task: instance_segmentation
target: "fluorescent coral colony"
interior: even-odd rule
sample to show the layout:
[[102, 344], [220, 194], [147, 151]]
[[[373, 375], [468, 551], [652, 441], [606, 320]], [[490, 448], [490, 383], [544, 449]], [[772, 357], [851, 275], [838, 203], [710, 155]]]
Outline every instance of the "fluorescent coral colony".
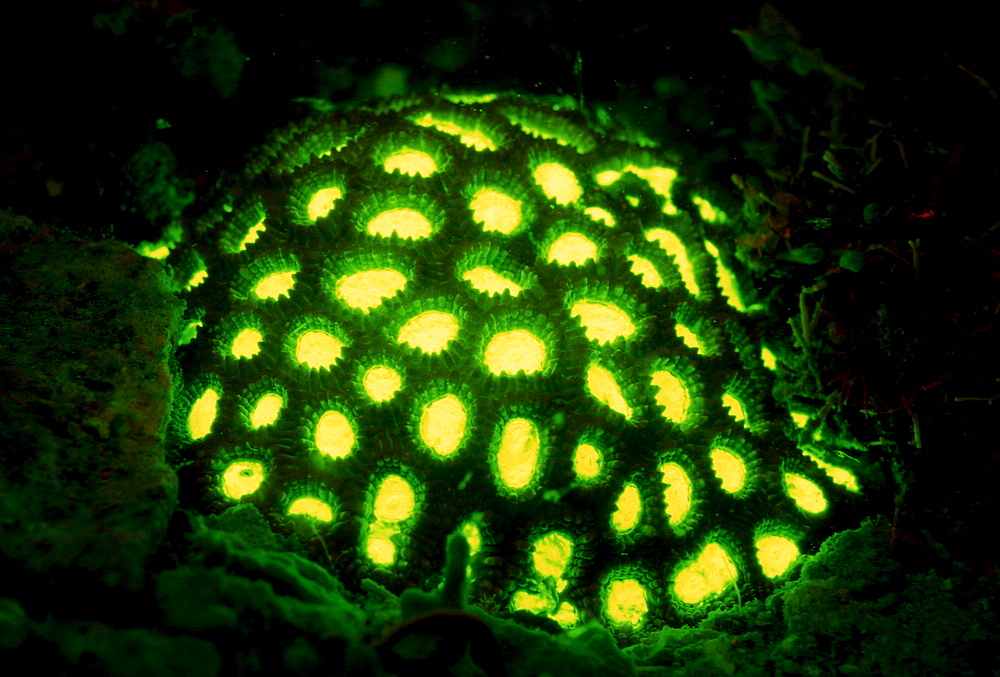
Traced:
[[814, 527], [830, 514], [837, 499], [860, 491], [853, 476], [830, 465], [820, 446], [792, 440], [793, 419], [770, 398], [774, 355], [752, 338], [753, 306], [726, 236], [726, 218], [678, 174], [679, 168], [663, 151], [626, 134], [595, 131], [575, 112], [521, 97], [445, 95], [405, 99], [329, 115], [281, 130], [259, 151], [216, 209], [163, 251], [184, 291], [190, 323], [179, 357], [185, 380], [174, 407], [172, 438], [191, 460], [199, 498], [211, 511], [251, 502], [283, 533], [297, 533], [315, 560], [333, 567], [349, 587], [366, 577], [394, 590], [437, 583], [447, 535], [460, 528], [469, 541], [471, 597], [511, 611], [526, 609], [568, 628], [595, 617], [619, 632], [697, 617], [726, 596], [763, 594], [785, 575], [799, 554], [817, 545]]

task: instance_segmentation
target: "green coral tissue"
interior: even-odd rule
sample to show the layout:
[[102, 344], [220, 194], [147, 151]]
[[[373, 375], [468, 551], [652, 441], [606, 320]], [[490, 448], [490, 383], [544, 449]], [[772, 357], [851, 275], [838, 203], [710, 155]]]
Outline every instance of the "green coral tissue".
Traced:
[[624, 633], [702, 616], [724, 600], [764, 595], [780, 582], [800, 553], [816, 547], [818, 527], [860, 487], [851, 472], [834, 466], [820, 442], [799, 445], [793, 418], [770, 398], [775, 355], [756, 338], [754, 294], [733, 254], [730, 219], [668, 151], [620, 128], [595, 128], [567, 102], [498, 95], [410, 97], [326, 114], [277, 131], [213, 209], [167, 247], [147, 250], [170, 264], [190, 315], [179, 359], [185, 377], [172, 410], [171, 445], [193, 463], [181, 471], [190, 495], [209, 513], [251, 503], [281, 534], [298, 538], [311, 559], [335, 572], [351, 590], [367, 579], [394, 591], [440, 583], [446, 536], [459, 529], [470, 543], [469, 596], [484, 608], [534, 614], [567, 629], [597, 621]]

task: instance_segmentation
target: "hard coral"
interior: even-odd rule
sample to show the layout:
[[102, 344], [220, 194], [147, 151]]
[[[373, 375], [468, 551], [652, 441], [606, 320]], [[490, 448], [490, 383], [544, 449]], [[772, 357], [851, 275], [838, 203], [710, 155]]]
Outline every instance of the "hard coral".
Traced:
[[734, 260], [726, 218], [679, 171], [667, 152], [621, 128], [594, 129], [563, 100], [548, 103], [523, 97], [442, 95], [395, 100], [309, 120], [279, 131], [230, 186], [218, 207], [192, 226], [168, 258], [189, 305], [193, 341], [180, 352], [187, 382], [178, 394], [171, 435], [191, 459], [192, 500], [213, 512], [241, 502], [255, 504], [282, 532], [299, 534], [315, 559], [335, 568], [351, 588], [367, 577], [396, 590], [435, 583], [445, 535], [462, 526], [472, 543], [473, 595], [551, 616], [568, 627], [597, 616], [622, 631], [697, 616], [738, 585], [748, 594], [764, 593], [785, 571], [842, 490], [822, 471], [822, 444], [810, 444], [807, 458], [793, 441], [791, 419], [769, 398], [772, 378], [753, 327], [752, 301]]

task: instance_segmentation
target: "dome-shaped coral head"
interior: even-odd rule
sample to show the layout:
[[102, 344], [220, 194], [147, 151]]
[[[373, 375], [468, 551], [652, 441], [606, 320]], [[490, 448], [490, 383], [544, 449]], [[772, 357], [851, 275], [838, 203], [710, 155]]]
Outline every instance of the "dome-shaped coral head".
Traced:
[[461, 528], [470, 542], [470, 595], [495, 610], [528, 610], [570, 627], [595, 617], [624, 633], [703, 613], [716, 601], [766, 591], [784, 575], [843, 491], [781, 431], [795, 428], [770, 398], [772, 374], [752, 331], [752, 302], [730, 246], [732, 222], [692, 187], [668, 152], [621, 130], [593, 129], [572, 107], [523, 97], [439, 95], [396, 100], [311, 119], [275, 133], [209, 214], [192, 225], [169, 256], [188, 303], [191, 341], [179, 351], [186, 381], [176, 397], [172, 439], [194, 463], [186, 469], [190, 491], [207, 511], [252, 502], [283, 532], [297, 534], [317, 561], [331, 564], [349, 586], [369, 577], [394, 590], [439, 583], [446, 535]]

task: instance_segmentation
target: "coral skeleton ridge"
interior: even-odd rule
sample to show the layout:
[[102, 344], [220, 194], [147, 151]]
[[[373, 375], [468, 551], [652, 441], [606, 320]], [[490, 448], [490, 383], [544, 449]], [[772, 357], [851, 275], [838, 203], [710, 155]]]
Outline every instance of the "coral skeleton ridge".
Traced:
[[170, 436], [191, 462], [195, 498], [210, 512], [251, 502], [283, 533], [297, 533], [313, 559], [333, 568], [349, 587], [369, 578], [395, 591], [439, 583], [447, 535], [460, 528], [470, 543], [469, 583], [472, 600], [496, 610], [531, 610], [568, 628], [595, 618], [623, 632], [696, 618], [722, 599], [766, 593], [815, 542], [815, 531], [848, 491], [791, 439], [792, 418], [771, 399], [771, 356], [754, 340], [749, 296], [733, 253], [725, 217], [686, 179], [665, 151], [626, 133], [597, 130], [571, 108], [522, 97], [441, 95], [409, 98], [329, 114], [280, 130], [257, 153], [216, 207], [162, 252], [183, 289], [191, 323], [178, 356], [185, 379], [176, 396]]

